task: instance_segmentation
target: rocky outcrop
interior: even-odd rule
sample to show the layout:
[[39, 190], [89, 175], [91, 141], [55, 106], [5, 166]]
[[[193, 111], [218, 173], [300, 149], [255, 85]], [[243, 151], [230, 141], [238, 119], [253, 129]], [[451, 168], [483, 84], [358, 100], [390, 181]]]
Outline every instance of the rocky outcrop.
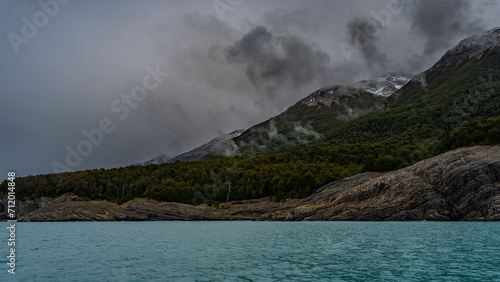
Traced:
[[89, 201], [69, 193], [68, 193], [56, 198], [47, 200], [45, 205], [24, 215], [20, 215], [19, 221], [33, 221], [37, 222], [54, 221], [91, 221], [108, 220], [109, 210], [119, 205], [105, 201], [101, 201], [95, 200]]
[[319, 89], [296, 103], [295, 106], [300, 106], [304, 105], [310, 107], [324, 106], [330, 108], [351, 108], [355, 107], [364, 108], [370, 108], [377, 102], [379, 102], [379, 97], [374, 95], [371, 93], [352, 86], [342, 85], [333, 85]]
[[17, 220], [22, 221], [139, 221], [173, 221], [232, 220], [260, 220], [265, 214], [285, 208], [294, 207], [299, 200], [290, 200], [286, 204], [274, 202], [271, 198], [267, 198], [222, 204], [215, 207], [204, 204], [197, 206], [179, 203], [165, 202], [160, 202], [155, 200], [139, 198], [120, 205], [103, 200], [99, 201], [87, 201], [70, 193], [68, 193], [54, 199], [50, 199], [44, 207], [33, 210], [29, 213], [22, 216]]
[[45, 200], [44, 205], [25, 213], [19, 220], [26, 221], [112, 220], [131, 220], [135, 221], [154, 220], [266, 220], [289, 221], [312, 220], [345, 220], [382, 221], [439, 220], [496, 221], [500, 220], [500, 147], [477, 147], [455, 150], [420, 162], [412, 166], [388, 173], [364, 173], [325, 185], [308, 198], [299, 200], [295, 199], [280, 203], [273, 201], [269, 198], [223, 204], [213, 207], [205, 204], [197, 206], [175, 203], [160, 202], [148, 199], [138, 199], [119, 205], [105, 201], [86, 201], [70, 194], [66, 194], [56, 199]]
[[191, 220], [258, 220], [263, 219], [265, 214], [276, 211], [283, 207], [290, 207], [290, 204], [298, 202], [298, 200], [289, 201], [286, 205], [281, 204], [274, 201], [270, 198], [265, 198], [253, 200], [221, 204], [215, 207], [204, 204], [196, 206], [178, 203], [164, 202], [160, 202], [149, 199], [136, 199], [125, 204], [111, 211], [108, 220], [139, 221], [150, 220], [178, 220], [182, 221]]
[[205, 220], [222, 220], [222, 218], [218, 218], [214, 209], [205, 205], [196, 206], [179, 203], [165, 202], [161, 202], [149, 199], [135, 199], [135, 200], [128, 202], [117, 208], [112, 210], [108, 220], [129, 221], [139, 221], [162, 220], [168, 221]]
[[[47, 197], [42, 197], [42, 198], [34, 200], [21, 201], [15, 200], [15, 213], [16, 217], [20, 217], [30, 213], [45, 206], [52, 199]], [[9, 203], [6, 197], [0, 200], [0, 220], [9, 220], [8, 213], [8, 209]]]
[[414, 220], [478, 220], [483, 221], [500, 220], [500, 147], [477, 147], [460, 149], [432, 158], [420, 162], [412, 166], [392, 172], [384, 174], [365, 173], [326, 185], [287, 213], [271, 216], [276, 220]]

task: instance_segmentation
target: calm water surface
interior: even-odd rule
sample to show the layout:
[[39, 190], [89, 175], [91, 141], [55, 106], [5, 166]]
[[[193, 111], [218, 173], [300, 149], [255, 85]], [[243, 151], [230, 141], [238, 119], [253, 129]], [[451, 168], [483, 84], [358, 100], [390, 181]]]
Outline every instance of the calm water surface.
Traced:
[[500, 223], [430, 222], [175, 222], [79, 222], [57, 223], [17, 223], [16, 238], [17, 256], [16, 275], [7, 274], [8, 236], [7, 223], [2, 222], [0, 236], [1, 268], [0, 281], [292, 281], [500, 281]]

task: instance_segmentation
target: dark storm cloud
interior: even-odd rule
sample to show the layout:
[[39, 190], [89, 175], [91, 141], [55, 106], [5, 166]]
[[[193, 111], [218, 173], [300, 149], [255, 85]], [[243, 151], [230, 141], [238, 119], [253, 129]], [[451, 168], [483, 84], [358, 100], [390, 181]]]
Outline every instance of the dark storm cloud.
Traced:
[[266, 27], [258, 26], [250, 31], [226, 50], [226, 57], [229, 62], [243, 66], [246, 74], [249, 79], [257, 88], [266, 90], [272, 93], [281, 87], [291, 86], [296, 87], [315, 82], [319, 85], [327, 84], [337, 79], [336, 74], [337, 71], [332, 67], [330, 56], [326, 53], [301, 39], [292, 35], [276, 35], [270, 32]]
[[420, 0], [418, 1], [412, 1], [407, 8], [407, 14], [411, 23], [411, 28], [420, 35], [422, 36], [426, 43], [423, 52], [425, 56], [433, 55], [444, 48], [449, 48], [457, 43], [455, 40], [459, 37], [461, 38], [485, 31], [487, 28], [483, 20], [477, 13], [471, 5], [471, 1], [463, 0]]
[[354, 17], [347, 24], [347, 32], [352, 45], [360, 50], [363, 60], [368, 68], [373, 71], [383, 72], [387, 67], [389, 63], [387, 55], [380, 51], [377, 45], [377, 41], [379, 40], [379, 35], [383, 27], [380, 23], [370, 18]]
[[[259, 121], [253, 114], [258, 113], [265, 116], [265, 112], [271, 112], [273, 104], [257, 103], [261, 96], [242, 71], [227, 62], [223, 50], [240, 38], [243, 33], [212, 15], [188, 14], [178, 18], [178, 25], [174, 26], [158, 24], [151, 33], [151, 45], [155, 46], [155, 60], [171, 72], [169, 83], [162, 86], [156, 91], [157, 95], [152, 95], [137, 110], [146, 122], [148, 131], [157, 135], [159, 140], [163, 140], [164, 151], [168, 150], [180, 153], [195, 147], [216, 137], [219, 132], [229, 132], [240, 128], [249, 126]], [[160, 132], [154, 133], [160, 128]]]

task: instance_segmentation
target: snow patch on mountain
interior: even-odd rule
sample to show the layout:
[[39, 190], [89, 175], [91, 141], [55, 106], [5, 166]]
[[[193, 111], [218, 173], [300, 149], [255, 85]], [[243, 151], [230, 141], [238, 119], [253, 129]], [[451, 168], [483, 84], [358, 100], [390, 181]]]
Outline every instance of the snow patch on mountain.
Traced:
[[227, 134], [222, 135], [213, 139], [207, 143], [204, 144], [192, 150], [172, 158], [169, 162], [174, 162], [178, 160], [181, 161], [191, 161], [200, 160], [210, 153], [215, 150], [221, 150], [225, 152], [227, 151], [227, 154], [232, 154], [233, 151], [238, 149], [233, 146], [232, 142], [227, 142], [241, 135], [245, 130], [241, 129], [242, 130], [236, 130]]
[[319, 89], [297, 103], [297, 104], [302, 105], [306, 105], [312, 107], [322, 105], [329, 107], [333, 104], [340, 106], [341, 102], [341, 98], [346, 97], [353, 97], [361, 95], [363, 91], [358, 88], [350, 86], [342, 85], [334, 85], [325, 87]]
[[413, 76], [412, 74], [404, 73], [391, 72], [382, 75], [382, 76], [361, 81], [355, 84], [354, 86], [371, 93], [376, 95], [385, 96], [389, 96], [393, 93], [402, 88], [405, 84], [409, 82]]
[[[209, 153], [216, 148], [222, 147], [225, 142], [233, 138], [240, 136], [245, 130], [235, 130], [235, 131], [225, 134], [215, 138], [208, 142], [192, 150], [187, 152], [180, 155], [168, 154], [169, 153], [162, 154], [156, 157], [144, 162], [133, 164], [133, 166], [139, 166], [156, 165], [179, 160], [182, 161], [187, 161], [200, 160]], [[228, 146], [227, 151], [234, 150], [234, 148], [229, 148]]]
[[458, 45], [451, 49], [447, 51], [443, 57], [435, 64], [437, 65], [444, 64], [448, 65], [457, 62], [461, 62], [465, 59], [472, 57], [490, 48], [500, 46], [500, 27], [496, 27], [482, 34], [469, 37], [461, 41]]

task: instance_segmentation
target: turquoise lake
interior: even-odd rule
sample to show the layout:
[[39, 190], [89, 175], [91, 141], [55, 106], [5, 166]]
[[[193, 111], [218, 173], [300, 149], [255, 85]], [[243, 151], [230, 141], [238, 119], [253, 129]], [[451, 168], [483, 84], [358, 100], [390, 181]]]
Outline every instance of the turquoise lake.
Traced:
[[500, 223], [458, 222], [75, 222], [53, 223], [16, 223], [16, 275], [8, 274], [7, 257], [9, 253], [7, 222], [1, 222], [0, 249], [2, 266], [0, 281], [500, 281]]

